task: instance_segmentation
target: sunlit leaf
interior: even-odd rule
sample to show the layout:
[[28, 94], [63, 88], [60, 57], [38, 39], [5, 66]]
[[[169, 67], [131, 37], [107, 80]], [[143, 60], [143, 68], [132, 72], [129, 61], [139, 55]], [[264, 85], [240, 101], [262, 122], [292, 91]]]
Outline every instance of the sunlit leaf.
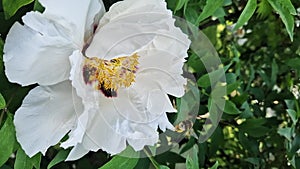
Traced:
[[287, 10], [291, 13], [289, 14], [296, 15], [297, 15], [296, 9], [295, 8], [291, 1], [292, 0], [279, 0], [279, 2], [284, 8], [289, 9]]
[[101, 169], [131, 169], [135, 167], [138, 162], [139, 159], [137, 158], [131, 158], [119, 156], [114, 156], [110, 161], [100, 168]]
[[2, 166], [9, 158], [12, 155], [16, 139], [15, 136], [15, 129], [13, 123], [13, 118], [12, 114], [8, 114], [7, 118], [4, 124], [0, 130], [0, 166]]
[[4, 98], [0, 92], [0, 110], [5, 108], [6, 107], [6, 103]]
[[188, 155], [186, 161], [186, 168], [189, 169], [199, 169], [198, 156], [198, 146], [196, 145], [194, 145], [192, 149], [191, 155]]
[[279, 14], [283, 22], [290, 37], [291, 41], [293, 41], [294, 27], [294, 18], [290, 12], [289, 9], [287, 9], [283, 6], [282, 5], [278, 0], [268, 0], [268, 1], [276, 12]]
[[48, 169], [52, 168], [52, 167], [61, 162], [65, 160], [67, 157], [69, 153], [69, 151], [67, 150], [60, 150], [56, 155], [51, 161], [48, 165], [47, 168]]
[[4, 10], [5, 18], [8, 19], [14, 15], [20, 8], [33, 2], [35, 0], [2, 0], [3, 10]]
[[198, 16], [197, 23], [199, 23], [205, 19], [213, 15], [217, 9], [223, 6], [224, 0], [206, 0], [206, 5], [205, 5], [203, 10], [199, 17]]
[[254, 13], [257, 7], [257, 0], [249, 0], [247, 3], [245, 8], [239, 18], [233, 30], [234, 31], [235, 31], [245, 24], [250, 19]]
[[190, 0], [177, 0], [175, 10], [174, 8], [174, 12], [175, 12], [183, 8], [183, 6]]
[[23, 149], [19, 148], [16, 155], [16, 161], [15, 159], [14, 169], [32, 169], [33, 167], [37, 169], [41, 168], [40, 167], [41, 158], [41, 154], [38, 154], [34, 156], [31, 158], [29, 158], [26, 154]]

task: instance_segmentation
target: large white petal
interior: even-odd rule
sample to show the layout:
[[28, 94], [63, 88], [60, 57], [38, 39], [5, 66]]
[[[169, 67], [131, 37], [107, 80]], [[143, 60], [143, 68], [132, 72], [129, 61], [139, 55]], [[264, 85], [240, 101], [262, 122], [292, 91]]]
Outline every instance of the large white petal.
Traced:
[[43, 14], [45, 17], [50, 18], [55, 21], [63, 25], [68, 22], [73, 26], [71, 28], [76, 35], [76, 42], [81, 43], [91, 34], [94, 28], [93, 26], [94, 22], [97, 22], [100, 17], [104, 14], [105, 10], [102, 0], [46, 0], [40, 0], [41, 4], [46, 8]]
[[58, 25], [47, 19], [43, 18], [41, 14], [36, 12], [29, 12], [23, 19], [25, 23], [24, 26], [16, 22], [12, 27], [6, 39], [6, 42], [4, 46], [4, 55], [5, 71], [9, 81], [18, 83], [24, 86], [36, 83], [43, 85], [52, 85], [68, 79], [70, 68], [68, 57], [71, 54], [75, 47], [73, 43], [67, 38], [70, 32], [60, 25]]
[[74, 151], [73, 149], [67, 159], [68, 160], [74, 160], [79, 158], [89, 151], [96, 151], [101, 149], [111, 154], [118, 154], [126, 148], [126, 141], [136, 150], [140, 150], [146, 145], [154, 145], [158, 140], [158, 134], [157, 129], [159, 125], [163, 131], [167, 128], [172, 129], [173, 127], [168, 121], [165, 114], [166, 111], [175, 111], [164, 91], [158, 90], [155, 87], [145, 93], [137, 88], [132, 87], [128, 88], [120, 88], [117, 92], [117, 97], [109, 98], [105, 97], [102, 92], [96, 90], [90, 86], [85, 84], [83, 78], [83, 66], [84, 58], [79, 51], [75, 51], [71, 57], [70, 55], [70, 60], [72, 67], [70, 79], [72, 80], [72, 84], [78, 95], [82, 98], [85, 110], [83, 114], [79, 116], [77, 123], [77, 127], [69, 134], [69, 138], [66, 142], [62, 143], [62, 147], [66, 148], [74, 146]]
[[76, 115], [73, 104], [74, 99], [72, 96], [72, 87], [69, 81], [66, 81], [59, 84], [52, 86], [45, 87], [41, 86], [37, 87], [30, 91], [28, 95], [25, 98], [21, 107], [17, 110], [15, 115], [14, 122], [16, 129], [17, 140], [25, 151], [27, 155], [31, 157], [37, 153], [40, 152], [44, 154], [49, 147], [56, 144], [63, 138], [66, 133], [74, 127], [76, 119]]
[[123, 56], [129, 56], [133, 53], [141, 49], [150, 43], [154, 38], [159, 30], [169, 30], [170, 27], [174, 22], [171, 11], [167, 10], [165, 1], [159, 0], [155, 0], [151, 1], [147, 0], [142, 0], [136, 1], [130, 0], [126, 0], [114, 4], [111, 8], [103, 17], [100, 22], [99, 26], [91, 43], [89, 47], [86, 52], [87, 57], [95, 57], [104, 58], [108, 60], [118, 57]]

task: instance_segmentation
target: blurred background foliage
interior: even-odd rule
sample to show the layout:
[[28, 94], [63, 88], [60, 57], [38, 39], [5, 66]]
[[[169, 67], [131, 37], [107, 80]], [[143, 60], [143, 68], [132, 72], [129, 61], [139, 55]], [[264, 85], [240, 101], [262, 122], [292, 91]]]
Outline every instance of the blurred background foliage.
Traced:
[[[228, 168], [232, 169], [245, 168], [253, 168], [257, 169], [264, 168], [300, 168], [300, 140], [299, 119], [300, 115], [299, 98], [300, 83], [299, 78], [300, 74], [300, 0], [167, 0], [168, 8], [172, 10], [174, 15], [184, 18], [198, 27], [204, 32], [216, 49], [221, 59], [226, 72], [227, 94], [224, 98], [226, 102], [224, 113], [218, 126], [213, 135], [205, 143], [200, 143], [197, 139], [205, 121], [205, 116], [209, 112], [208, 101], [211, 94], [211, 85], [206, 83], [203, 79], [208, 74], [201, 60], [190, 51], [190, 55], [187, 61], [187, 67], [196, 77], [201, 100], [198, 114], [199, 118], [195, 122], [193, 126], [194, 135], [189, 135], [181, 141], [178, 147], [152, 158], [130, 159], [118, 156], [112, 157], [103, 152], [90, 153], [80, 160], [69, 162], [63, 162], [69, 150], [63, 150], [56, 146], [50, 149], [45, 156], [38, 154], [31, 159], [27, 157], [16, 141], [14, 128], [12, 123], [14, 113], [20, 105], [24, 97], [33, 86], [23, 88], [18, 85], [9, 83], [4, 73], [4, 68], [2, 60], [4, 42], [9, 29], [15, 21], [20, 21], [22, 16], [27, 12], [33, 10], [43, 10], [37, 0], [1, 0], [0, 9], [0, 94], [0, 169], [58, 168], [62, 169], [77, 168], [175, 168], [187, 168], [191, 169], [206, 168]], [[117, 0], [104, 0], [107, 10]], [[193, 100], [184, 100], [188, 102]], [[176, 101], [180, 103], [180, 99]]]

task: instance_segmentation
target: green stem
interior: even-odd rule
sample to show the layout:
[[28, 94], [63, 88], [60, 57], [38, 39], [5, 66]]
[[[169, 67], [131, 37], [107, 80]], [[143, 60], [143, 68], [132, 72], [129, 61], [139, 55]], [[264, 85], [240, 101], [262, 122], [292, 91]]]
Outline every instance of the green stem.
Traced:
[[144, 148], [143, 150], [147, 156], [148, 157], [155, 168], [158, 169], [160, 168], [158, 162], [156, 162], [156, 161], [150, 153]]

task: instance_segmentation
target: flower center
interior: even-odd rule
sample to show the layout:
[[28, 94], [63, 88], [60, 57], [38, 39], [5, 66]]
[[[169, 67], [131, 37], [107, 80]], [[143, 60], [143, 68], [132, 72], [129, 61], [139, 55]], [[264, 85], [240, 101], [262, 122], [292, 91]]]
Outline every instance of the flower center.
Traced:
[[110, 60], [106, 60], [100, 59], [96, 57], [88, 58], [85, 59], [83, 69], [83, 79], [86, 85], [91, 85], [97, 90], [102, 91], [105, 96], [110, 97], [116, 97], [116, 91], [121, 87], [129, 87], [135, 80], [135, 74], [137, 70], [138, 60], [139, 56], [136, 53], [131, 56], [125, 56]]

